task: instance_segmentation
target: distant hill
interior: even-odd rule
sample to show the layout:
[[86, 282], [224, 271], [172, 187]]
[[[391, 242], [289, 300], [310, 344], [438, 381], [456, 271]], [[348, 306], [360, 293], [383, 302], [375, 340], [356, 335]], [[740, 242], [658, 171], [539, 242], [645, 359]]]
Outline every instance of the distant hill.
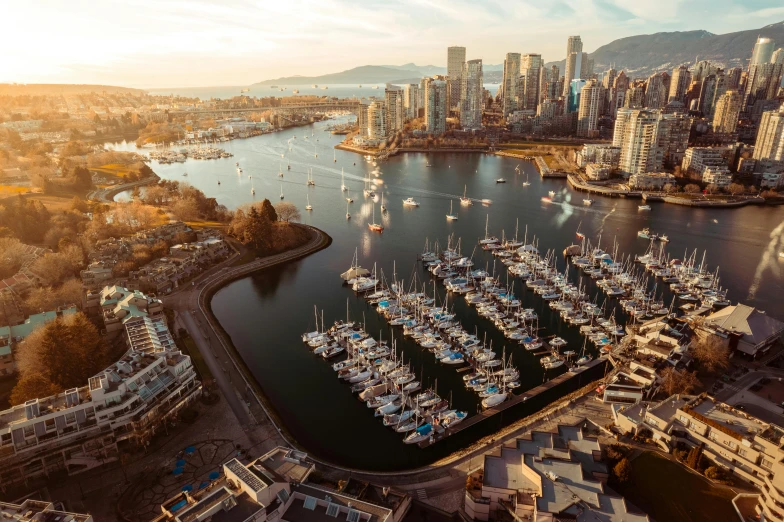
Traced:
[[[446, 67], [430, 65], [420, 66], [412, 63], [401, 65], [366, 65], [340, 72], [317, 76], [294, 76], [265, 80], [253, 85], [305, 85], [316, 84], [393, 83], [397, 84], [410, 83], [417, 83], [422, 78], [446, 73]], [[503, 70], [503, 65], [493, 65], [487, 64], [482, 66], [486, 76]]]
[[[773, 38], [778, 47], [784, 47], [784, 21], [756, 29], [717, 35], [702, 30], [679, 32], [666, 32], [622, 38], [600, 47], [589, 56], [595, 60], [595, 72], [600, 73], [612, 66], [617, 70], [624, 70], [633, 77], [645, 77], [658, 71], [671, 69], [685, 63], [692, 63], [697, 59], [705, 59], [730, 67], [747, 65], [754, 45], [758, 36]], [[562, 75], [564, 71], [564, 60], [557, 62], [549, 62], [547, 66], [554, 64], [559, 65]]]
[[116, 93], [126, 93], [138, 95], [146, 93], [146, 91], [139, 89], [113, 86], [81, 84], [16, 84], [0, 83], [0, 95], [18, 96], [21, 95], [72, 95], [77, 94], [100, 93], [104, 92], [113, 94]]

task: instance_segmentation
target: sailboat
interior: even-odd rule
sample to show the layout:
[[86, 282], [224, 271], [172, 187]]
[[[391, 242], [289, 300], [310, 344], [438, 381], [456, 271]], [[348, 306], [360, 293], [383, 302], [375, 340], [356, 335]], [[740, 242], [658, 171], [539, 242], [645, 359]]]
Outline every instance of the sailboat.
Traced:
[[450, 210], [448, 214], [446, 216], [447, 220], [457, 220], [458, 218], [458, 216], [457, 215], [453, 213], [452, 200], [450, 200]]
[[381, 194], [381, 207], [380, 207], [382, 212], [386, 212], [386, 206], [384, 205], [383, 196], [383, 191]]
[[383, 232], [384, 228], [382, 225], [375, 223], [375, 206], [373, 203], [373, 218], [371, 223], [368, 223], [368, 226], [371, 231], [379, 232]]
[[310, 211], [314, 210], [313, 209], [309, 202], [309, 195], [306, 194], [307, 200], [307, 204], [305, 208], [305, 210]]
[[255, 189], [253, 185], [253, 179], [251, 178], [252, 185], [251, 192], [252, 195], [255, 195]]
[[333, 162], [337, 163], [336, 162], [336, 152], [337, 151], [333, 150]]
[[578, 227], [576, 233], [576, 237], [581, 240], [585, 238], [585, 234], [580, 231], [581, 223], [581, 221], [578, 225]]
[[282, 178], [283, 176], [282, 170], [282, 166], [279, 162], [279, 171], [278, 176]]
[[522, 185], [525, 186], [529, 186], [530, 184], [530, 182], [528, 176], [528, 172], [526, 172], [526, 179], [523, 183]]
[[348, 188], [345, 184], [343, 167], [341, 170], [341, 190], [345, 192], [346, 190], [347, 192]]
[[347, 207], [346, 218], [347, 220], [351, 218], [351, 216], [349, 212], [349, 203], [347, 200]]
[[315, 186], [315, 180], [313, 179], [312, 170], [313, 169], [309, 169], [307, 182], [307, 186]]
[[460, 199], [461, 205], [467, 206], [471, 206], [473, 203], [471, 199], [466, 197], [467, 186], [465, 184], [464, 186], [464, 194], [462, 198]]
[[352, 203], [353, 202], [353, 198], [351, 198], [350, 194], [350, 190], [349, 192], [347, 188], [347, 195], [346, 200], [348, 203]]
[[283, 200], [284, 198], [283, 190], [282, 187], [282, 183], [280, 186], [281, 190], [280, 195], [280, 199]]

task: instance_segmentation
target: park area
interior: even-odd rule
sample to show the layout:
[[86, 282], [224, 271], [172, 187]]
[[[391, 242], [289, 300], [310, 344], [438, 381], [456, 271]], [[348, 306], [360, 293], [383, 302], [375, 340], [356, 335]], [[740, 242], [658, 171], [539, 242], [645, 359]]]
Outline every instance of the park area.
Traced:
[[692, 472], [682, 465], [654, 452], [646, 451], [631, 461], [632, 467], [631, 479], [616, 489], [630, 502], [658, 521], [701, 522], [711, 522], [737, 520], [737, 515], [731, 503], [736, 493], [728, 487], [713, 485], [705, 478]]

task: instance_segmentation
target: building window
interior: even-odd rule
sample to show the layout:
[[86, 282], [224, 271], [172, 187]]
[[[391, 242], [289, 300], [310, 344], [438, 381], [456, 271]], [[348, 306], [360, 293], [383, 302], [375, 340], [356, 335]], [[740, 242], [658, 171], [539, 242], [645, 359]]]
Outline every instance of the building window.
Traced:
[[762, 458], [760, 462], [760, 466], [765, 468], [768, 469], [772, 469], [773, 462], [764, 458]]
[[315, 510], [316, 505], [317, 503], [317, 499], [313, 497], [307, 496], [306, 497], [303, 503], [303, 507], [306, 509], [311, 510]]
[[45, 422], [45, 426], [46, 430], [50, 430], [55, 428], [55, 420], [53, 419], [47, 419]]
[[715, 432], [711, 431], [708, 435], [708, 437], [710, 440], [718, 442], [718, 438]]
[[747, 451], [746, 450], [741, 448], [741, 449], [738, 450], [738, 454], [745, 457], [747, 455]]
[[340, 510], [339, 505], [331, 503], [328, 506], [326, 513], [328, 517], [329, 516], [335, 517], [338, 515], [339, 511]]
[[350, 509], [347, 518], [347, 522], [359, 522], [360, 518], [360, 512], [356, 510], [352, 509]]
[[23, 432], [25, 437], [30, 437], [34, 435], [34, 427], [31, 425], [23, 427], [25, 428]]

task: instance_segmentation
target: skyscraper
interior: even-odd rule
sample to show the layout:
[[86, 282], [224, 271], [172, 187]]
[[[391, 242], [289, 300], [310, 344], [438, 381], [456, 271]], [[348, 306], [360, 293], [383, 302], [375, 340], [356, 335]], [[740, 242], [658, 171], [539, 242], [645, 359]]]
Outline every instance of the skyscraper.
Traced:
[[461, 85], [461, 101], [460, 120], [461, 126], [465, 129], [478, 129], [482, 127], [482, 111], [484, 103], [483, 92], [483, 82], [482, 59], [476, 59], [465, 63], [461, 76], [462, 80]]
[[432, 78], [425, 78], [425, 118], [426, 128], [428, 133], [437, 136], [443, 134], [446, 130], [447, 98], [447, 83], [443, 80]]
[[521, 74], [524, 78], [522, 85], [522, 92], [517, 92], [518, 104], [518, 108], [532, 110], [536, 110], [540, 97], [540, 89], [543, 64], [542, 58], [540, 54], [523, 54], [521, 60]]
[[598, 120], [603, 108], [604, 96], [605, 88], [595, 80], [588, 80], [583, 87], [581, 91], [577, 124], [577, 136], [584, 137], [594, 137], [598, 135]]
[[450, 109], [456, 108], [460, 108], [461, 90], [461, 81], [466, 58], [466, 47], [453, 46], [448, 48], [447, 69], [449, 96], [450, 102]]
[[753, 159], [760, 160], [784, 161], [784, 107], [776, 111], [766, 111], [762, 115], [753, 153]]
[[542, 99], [555, 99], [561, 97], [563, 94], [563, 87], [558, 66], [552, 65], [550, 69], [548, 70], [546, 75], [544, 91], [542, 94]]
[[521, 57], [520, 53], [507, 53], [504, 63], [504, 67], [502, 85], [502, 109], [505, 117], [517, 109], [517, 86], [520, 73]]
[[582, 88], [586, 85], [587, 81], [583, 79], [574, 79], [571, 83], [565, 109], [565, 113], [577, 112], [579, 111], [580, 103], [580, 99], [582, 92]]
[[613, 146], [620, 148], [619, 172], [626, 176], [660, 171], [665, 165], [679, 164], [688, 145], [688, 140], [691, 123], [691, 119], [675, 114], [664, 114], [658, 111], [631, 109], [620, 109], [617, 114], [613, 138]]
[[651, 109], [658, 109], [662, 108], [667, 104], [670, 87], [670, 77], [666, 72], [662, 72], [651, 75], [646, 81], [645, 92], [645, 98], [644, 107]]
[[647, 82], [642, 80], [635, 80], [630, 85], [627, 91], [623, 106], [623, 108], [640, 109], [645, 107], [646, 95], [646, 88]]
[[730, 90], [725, 92], [722, 96], [718, 98], [715, 107], [715, 113], [713, 119], [713, 130], [717, 133], [733, 133], [736, 129], [741, 109], [741, 97], [737, 90]]
[[564, 96], [568, 95], [572, 79], [578, 79], [581, 77], [578, 71], [574, 70], [580, 68], [582, 63], [582, 53], [583, 45], [580, 36], [570, 36], [567, 41], [566, 56], [564, 83]]
[[753, 48], [751, 58], [749, 64], [749, 70], [752, 66], [770, 62], [775, 44], [772, 39], [759, 36]]
[[368, 138], [372, 140], [385, 140], [387, 136], [386, 119], [386, 110], [385, 103], [380, 100], [375, 100], [369, 106], [367, 112]]
[[403, 128], [404, 117], [403, 110], [403, 90], [396, 86], [387, 83], [385, 91], [386, 119], [386, 130], [388, 135], [392, 135]]
[[419, 84], [408, 84], [404, 86], [403, 102], [403, 106], [405, 114], [405, 119], [409, 120], [417, 117], [420, 96], [419, 93]]
[[617, 75], [612, 85], [609, 97], [610, 102], [610, 106], [606, 113], [613, 117], [617, 114], [617, 110], [625, 106], [625, 100], [630, 83], [630, 80], [624, 71], [620, 71]]
[[669, 102], [676, 101], [684, 103], [686, 93], [691, 83], [691, 73], [686, 65], [681, 65], [681, 66], [674, 68], [669, 87], [669, 95], [668, 100]]

